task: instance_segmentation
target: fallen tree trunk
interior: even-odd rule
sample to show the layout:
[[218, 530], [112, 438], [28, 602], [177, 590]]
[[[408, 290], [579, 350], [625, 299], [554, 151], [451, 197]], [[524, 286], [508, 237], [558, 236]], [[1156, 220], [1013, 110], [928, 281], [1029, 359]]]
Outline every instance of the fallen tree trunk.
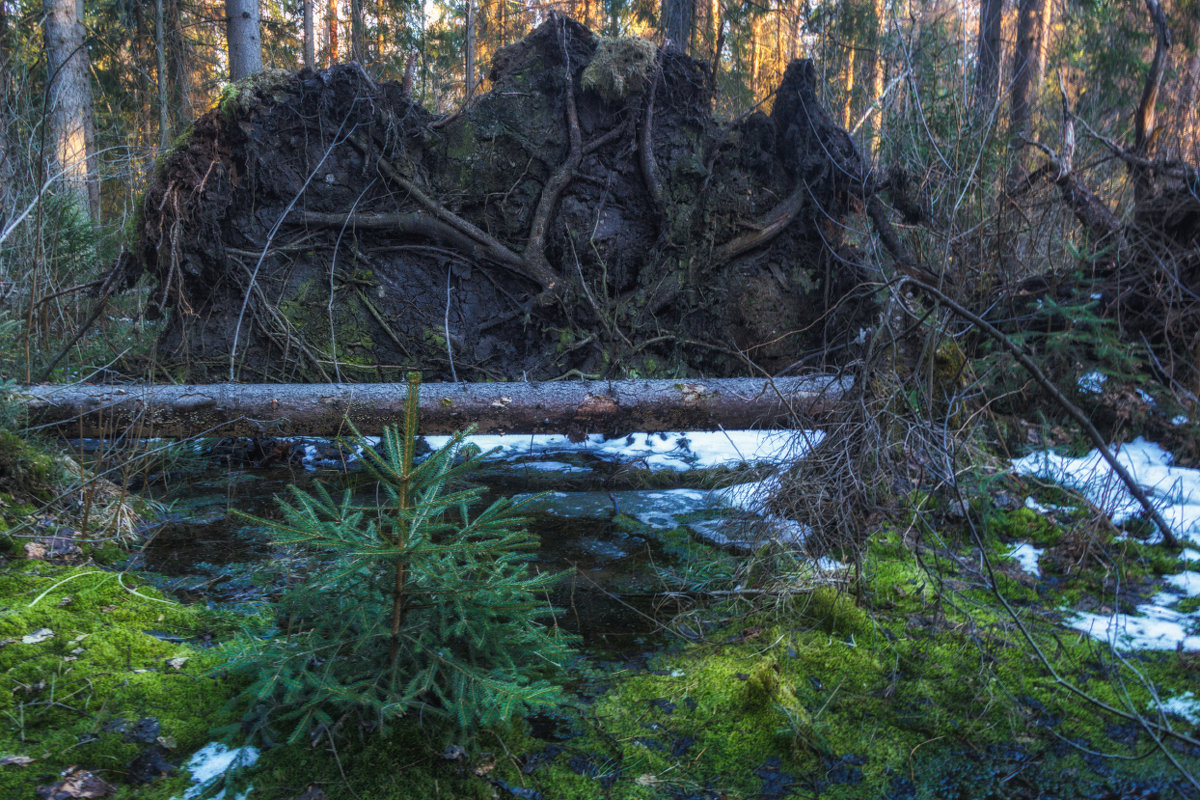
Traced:
[[[420, 389], [421, 432], [428, 434], [446, 434], [474, 424], [481, 433], [599, 433], [614, 435], [637, 431], [736, 429], [818, 424], [833, 416], [851, 385], [850, 378], [822, 377], [767, 379], [671, 380], [426, 384]], [[348, 418], [363, 435], [379, 434], [384, 425], [402, 422], [407, 385], [387, 384], [239, 384], [118, 386], [46, 385], [24, 387], [22, 392], [33, 428], [69, 437], [110, 437], [118, 433], [136, 437], [346, 435]]]

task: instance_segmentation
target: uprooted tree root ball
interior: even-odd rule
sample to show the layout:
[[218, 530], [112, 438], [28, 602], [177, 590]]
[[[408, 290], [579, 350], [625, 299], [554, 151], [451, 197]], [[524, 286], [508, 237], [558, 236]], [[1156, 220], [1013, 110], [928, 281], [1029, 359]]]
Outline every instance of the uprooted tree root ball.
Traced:
[[706, 63], [644, 44], [600, 39], [570, 19], [556, 17], [495, 56], [491, 90], [455, 114], [437, 117], [412, 101], [397, 83], [376, 84], [356, 65], [262, 76], [234, 85], [158, 168], [141, 204], [131, 249], [113, 277], [127, 283], [149, 272], [156, 306], [168, 317], [158, 356], [190, 380], [394, 380], [403, 368], [421, 368], [429, 379], [550, 378], [566, 375], [738, 374], [757, 364], [776, 374], [817, 350], [848, 358], [849, 346], [875, 313], [838, 222], [867, 198], [866, 167], [849, 137], [817, 102], [814, 66], [801, 60], [789, 66], [769, 114], [757, 111], [729, 123], [712, 116], [712, 80]]

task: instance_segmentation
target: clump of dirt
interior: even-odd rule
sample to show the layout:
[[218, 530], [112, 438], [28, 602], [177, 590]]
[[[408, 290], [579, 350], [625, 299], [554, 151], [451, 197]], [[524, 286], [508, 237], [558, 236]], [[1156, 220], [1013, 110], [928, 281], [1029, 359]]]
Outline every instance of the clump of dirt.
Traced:
[[805, 60], [790, 64], [769, 114], [756, 111], [731, 122], [713, 117], [709, 65], [645, 43], [601, 39], [568, 18], [556, 17], [495, 56], [491, 90], [454, 115], [436, 116], [413, 101], [398, 83], [375, 83], [356, 64], [261, 77], [234, 86], [155, 171], [140, 208], [132, 250], [118, 267], [126, 284], [148, 272], [158, 309], [168, 317], [157, 353], [184, 380], [394, 380], [415, 367], [432, 379], [543, 379], [571, 376], [779, 373], [817, 352], [845, 359], [875, 310], [842, 236], [842, 220], [865, 198], [866, 167], [849, 137], [816, 101], [816, 72]]

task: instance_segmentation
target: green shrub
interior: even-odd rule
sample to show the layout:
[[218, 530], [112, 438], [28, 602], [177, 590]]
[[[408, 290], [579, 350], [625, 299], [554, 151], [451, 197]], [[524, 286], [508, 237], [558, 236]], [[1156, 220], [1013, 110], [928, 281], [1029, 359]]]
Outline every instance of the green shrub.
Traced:
[[283, 634], [263, 640], [244, 637], [235, 645], [226, 671], [250, 677], [241, 701], [249, 706], [242, 728], [269, 745], [282, 735], [291, 743], [357, 727], [347, 720], [383, 726], [409, 714], [424, 723], [439, 720], [441, 732], [463, 741], [476, 729], [506, 721], [519, 710], [561, 702], [560, 689], [545, 677], [560, 669], [569, 652], [565, 636], [539, 622], [554, 611], [538, 598], [559, 576], [531, 571], [528, 554], [537, 541], [519, 527], [518, 506], [502, 498], [472, 518], [468, 512], [483, 490], [447, 488], [475, 467], [479, 454], [462, 459], [464, 433], [414, 467], [418, 377], [410, 375], [405, 431], [386, 429], [380, 455], [359, 437], [366, 467], [378, 483], [376, 504], [359, 505], [348, 490], [336, 501], [321, 484], [311, 494], [291, 486], [291, 503], [281, 500], [282, 522], [255, 520], [271, 529], [277, 544], [314, 550], [321, 568], [282, 599]]

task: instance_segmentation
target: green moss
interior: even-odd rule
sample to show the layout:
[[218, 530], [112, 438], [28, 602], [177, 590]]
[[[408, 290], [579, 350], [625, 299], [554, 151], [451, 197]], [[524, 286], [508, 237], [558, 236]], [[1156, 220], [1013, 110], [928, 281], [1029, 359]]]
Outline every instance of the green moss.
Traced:
[[655, 64], [657, 49], [653, 42], [639, 37], [601, 37], [592, 59], [584, 70], [581, 79], [582, 89], [597, 92], [606, 102], [616, 103], [643, 92], [649, 75]]
[[1045, 516], [1025, 507], [1021, 507], [1014, 510], [995, 513], [987, 517], [987, 526], [989, 533], [998, 536], [1005, 542], [1017, 540], [1029, 542], [1040, 547], [1052, 547], [1058, 545], [1062, 539], [1064, 530]]
[[[164, 743], [171, 746], [167, 759], [177, 763], [205, 743], [227, 695], [227, 687], [205, 674], [216, 663], [213, 654], [165, 638], [197, 639], [214, 621], [207, 613], [179, 605], [130, 577], [93, 567], [63, 567], [35, 560], [9, 563], [0, 575], [0, 641], [7, 641], [0, 654], [0, 752], [25, 755], [36, 760], [29, 768], [0, 770], [0, 796], [32, 797], [34, 787], [71, 765], [81, 765], [117, 785], [125, 783], [129, 764], [146, 746], [124, 741], [118, 729], [125, 724], [151, 715], [160, 721]], [[182, 777], [137, 791], [138, 796], [166, 797], [181, 786]], [[53, 636], [23, 639], [46, 628]], [[118, 796], [131, 796], [135, 789], [124, 786]]]
[[291, 82], [293, 75], [291, 71], [280, 69], [267, 69], [249, 76], [239, 81], [228, 84], [222, 89], [217, 102], [217, 107], [227, 121], [231, 122], [251, 110], [259, 101], [258, 95], [273, 94]]

